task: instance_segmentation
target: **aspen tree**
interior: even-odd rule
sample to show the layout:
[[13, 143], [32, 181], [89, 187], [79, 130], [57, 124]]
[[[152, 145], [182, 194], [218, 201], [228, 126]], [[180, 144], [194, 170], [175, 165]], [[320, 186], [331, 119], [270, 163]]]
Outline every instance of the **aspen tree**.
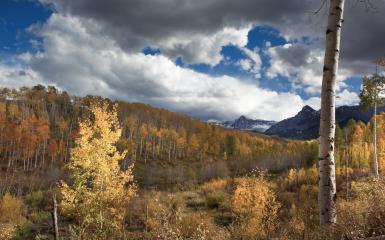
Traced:
[[77, 224], [71, 227], [76, 237], [84, 239], [106, 238], [123, 231], [126, 205], [135, 192], [135, 187], [133, 184], [132, 165], [127, 171], [122, 170], [118, 162], [124, 158], [126, 151], [122, 153], [118, 152], [115, 145], [120, 138], [122, 130], [118, 121], [118, 117], [116, 107], [109, 111], [107, 102], [104, 102], [100, 104], [92, 103], [90, 109], [94, 119], [87, 119], [79, 123], [80, 128], [79, 133], [80, 137], [76, 139], [76, 147], [71, 150], [71, 157], [68, 167], [73, 184], [61, 183], [60, 187], [63, 198], [61, 205], [64, 213], [74, 218]]
[[377, 74], [372, 75], [374, 76], [368, 77], [364, 77], [363, 82], [363, 87], [360, 94], [360, 104], [363, 109], [367, 111], [370, 107], [374, 107], [373, 122], [373, 157], [372, 161], [373, 169], [373, 174], [377, 179], [379, 176], [378, 166], [377, 151], [377, 106], [380, 106], [384, 104], [384, 99], [380, 96], [384, 93], [385, 78]]
[[319, 136], [319, 193], [318, 198], [320, 213], [320, 225], [336, 223], [337, 219], [336, 204], [336, 190], [335, 171], [334, 148], [335, 124], [335, 96], [336, 80], [338, 69], [340, 46], [340, 37], [343, 20], [344, 0], [330, 0], [330, 4], [326, 34], [326, 45], [324, 61], [322, 86], [321, 93], [321, 107]]

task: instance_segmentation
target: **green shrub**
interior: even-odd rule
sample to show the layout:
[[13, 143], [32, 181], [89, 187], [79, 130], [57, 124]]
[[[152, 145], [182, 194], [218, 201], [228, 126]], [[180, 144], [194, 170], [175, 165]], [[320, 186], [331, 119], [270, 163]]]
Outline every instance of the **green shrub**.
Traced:
[[20, 222], [16, 227], [15, 233], [15, 237], [12, 239], [18, 240], [27, 239], [31, 239], [32, 237], [33, 228], [33, 224], [31, 221], [27, 220], [24, 220]]
[[32, 192], [26, 196], [25, 201], [27, 205], [32, 207], [34, 208], [38, 208], [42, 206], [44, 199], [44, 195], [42, 191], [36, 191]]
[[49, 219], [50, 219], [51, 214], [49, 212], [43, 211], [34, 211], [30, 214], [30, 218], [32, 222], [37, 223], [41, 223]]

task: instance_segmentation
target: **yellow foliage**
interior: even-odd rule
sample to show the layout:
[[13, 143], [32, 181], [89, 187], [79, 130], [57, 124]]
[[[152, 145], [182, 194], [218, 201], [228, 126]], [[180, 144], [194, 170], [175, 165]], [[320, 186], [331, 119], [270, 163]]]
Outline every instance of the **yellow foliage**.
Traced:
[[6, 193], [0, 201], [0, 222], [3, 223], [16, 223], [22, 219], [23, 217], [23, 205], [22, 201], [14, 197], [8, 193]]
[[[353, 198], [348, 200], [341, 200], [337, 202], [339, 216], [339, 224], [344, 227], [341, 233], [338, 233], [349, 239], [364, 239], [371, 237], [385, 235], [385, 181], [381, 179], [379, 180], [372, 180], [356, 182], [352, 182], [352, 192]], [[337, 238], [341, 239], [342, 237]]]
[[318, 175], [316, 167], [313, 167], [309, 169], [302, 169], [304, 168], [298, 169], [290, 169], [287, 174], [283, 179], [283, 181], [285, 188], [292, 191], [295, 190], [304, 184], [313, 184], [317, 183], [317, 179]]
[[347, 173], [350, 176], [351, 175], [355, 172], [354, 171], [351, 167], [339, 167], [337, 168], [336, 169], [336, 175], [339, 176], [343, 176], [345, 177]]
[[190, 138], [190, 146], [192, 151], [196, 151], [197, 150], [199, 146], [199, 142], [198, 138], [196, 134], [192, 134]]
[[269, 238], [278, 223], [278, 209], [280, 208], [280, 204], [276, 199], [275, 194], [267, 182], [263, 178], [259, 177], [260, 178], [240, 178], [235, 180], [236, 187], [231, 200], [232, 211], [238, 216], [239, 232], [234, 234], [238, 235], [241, 234], [242, 238], [244, 237], [248, 239], [263, 238]]
[[379, 152], [378, 158], [378, 162], [379, 170], [382, 175], [385, 175], [385, 153], [384, 151], [380, 153]]
[[76, 141], [76, 147], [71, 150], [71, 160], [68, 166], [74, 183], [70, 186], [63, 182], [61, 183], [60, 187], [63, 198], [60, 206], [65, 214], [73, 217], [78, 225], [72, 226], [73, 234], [81, 238], [102, 238], [117, 233], [122, 230], [127, 201], [135, 194], [135, 188], [133, 184], [132, 165], [128, 170], [122, 171], [118, 162], [125, 157], [126, 152], [120, 153], [117, 150], [115, 145], [119, 140], [122, 131], [118, 121], [117, 111], [115, 107], [109, 112], [107, 103], [101, 103], [100, 106], [95, 103], [91, 105], [90, 109], [94, 116], [94, 120], [85, 120], [80, 123], [80, 136]]
[[173, 194], [163, 195], [158, 192], [151, 195], [148, 199], [147, 206], [149, 215], [147, 221], [148, 229], [154, 237], [153, 239], [166, 240], [172, 239], [175, 240], [189, 239], [200, 240], [222, 240], [229, 239], [229, 235], [227, 231], [217, 226], [214, 222], [213, 216], [204, 213], [194, 212], [186, 212], [185, 205], [183, 201], [183, 195], [179, 194]]
[[0, 240], [9, 240], [13, 238], [15, 230], [15, 225], [11, 224], [8, 224], [0, 223]]
[[12, 103], [8, 105], [8, 111], [10, 115], [10, 116], [14, 117], [18, 115], [19, 113], [19, 108], [17, 104], [13, 103]]
[[4, 102], [0, 102], [0, 113], [2, 113], [2, 114], [6, 112], [6, 104]]
[[203, 184], [201, 188], [203, 192], [209, 192], [221, 190], [225, 190], [228, 184], [228, 181], [225, 179], [215, 179], [213, 180], [212, 180]]
[[6, 193], [0, 201], [0, 239], [3, 240], [11, 239], [13, 237], [16, 225], [23, 219], [23, 205], [22, 201], [14, 197], [8, 193]]

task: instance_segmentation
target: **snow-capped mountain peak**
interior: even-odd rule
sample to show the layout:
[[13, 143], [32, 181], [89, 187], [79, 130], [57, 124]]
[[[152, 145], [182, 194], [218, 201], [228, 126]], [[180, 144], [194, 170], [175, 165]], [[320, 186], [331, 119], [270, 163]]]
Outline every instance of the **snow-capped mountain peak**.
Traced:
[[231, 121], [220, 121], [213, 119], [211, 119], [207, 121], [208, 123], [220, 126], [227, 128], [229, 128], [247, 131], [261, 132], [262, 133], [266, 131], [269, 128], [277, 122], [273, 121], [270, 121], [257, 119], [253, 120], [248, 118], [243, 115], [238, 118], [238, 119]]

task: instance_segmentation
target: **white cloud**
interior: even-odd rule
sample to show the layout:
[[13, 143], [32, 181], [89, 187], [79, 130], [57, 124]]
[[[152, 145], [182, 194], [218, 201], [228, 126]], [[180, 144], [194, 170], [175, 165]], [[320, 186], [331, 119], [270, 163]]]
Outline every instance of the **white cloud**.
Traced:
[[241, 67], [241, 69], [245, 71], [249, 71], [252, 67], [252, 61], [249, 59], [243, 59], [239, 60], [237, 64]]
[[[268, 48], [266, 52], [270, 58], [270, 62], [271, 66], [267, 69], [267, 76], [270, 78], [274, 78], [280, 76], [287, 77], [290, 82], [291, 82], [293, 89], [303, 88], [306, 93], [313, 94], [319, 94], [321, 90], [322, 80], [322, 71], [324, 51], [316, 45], [310, 44], [310, 45], [299, 43], [289, 43], [282, 46]], [[353, 75], [351, 71], [340, 67], [337, 79], [337, 91], [342, 90], [346, 85], [344, 80]]]
[[336, 103], [337, 106], [350, 105], [358, 105], [360, 100], [358, 95], [356, 92], [352, 92], [346, 89], [344, 89], [344, 90], [338, 93], [337, 92]]
[[321, 101], [320, 97], [312, 97], [304, 101], [305, 103], [305, 105], [307, 105], [311, 107], [316, 110], [320, 109]]
[[[242, 114], [254, 118], [278, 120], [292, 116], [300, 110], [305, 103], [298, 95], [291, 93], [278, 93], [274, 91], [260, 88], [257, 86], [226, 75], [215, 77], [177, 66], [172, 60], [163, 55], [147, 55], [140, 53], [128, 53], [111, 39], [103, 34], [98, 27], [91, 22], [84, 22], [80, 19], [69, 16], [63, 16], [59, 14], [53, 14], [48, 21], [36, 33], [43, 37], [43, 51], [35, 54], [27, 53], [19, 57], [30, 67], [26, 71], [31, 74], [31, 78], [19, 78], [18, 86], [49, 82], [62, 89], [78, 95], [93, 94], [111, 98], [132, 101], [138, 101], [173, 110], [188, 113], [194, 116], [203, 118], [232, 119]], [[15, 86], [11, 76], [3, 72], [13, 72], [12, 68], [1, 69], [0, 78], [2, 85]]]
[[[275, 0], [212, 0], [206, 1], [184, 0], [131, 0], [127, 1], [123, 0], [106, 1], [102, 0], [78, 0], [74, 1], [54, 0], [38, 0], [52, 6], [59, 14], [76, 16], [85, 19], [92, 19], [100, 25], [104, 34], [112, 38], [126, 51], [136, 52], [150, 46], [159, 46], [160, 50], [168, 51], [171, 57], [182, 55], [190, 64], [202, 60], [207, 63], [209, 59], [214, 59], [210, 66], [219, 60], [217, 46], [208, 47], [212, 38], [219, 35], [226, 28], [240, 30], [249, 24], [275, 27], [286, 40], [300, 41], [304, 38], [321, 41], [319, 49], [324, 49], [324, 42], [328, 9], [325, 5], [318, 14], [312, 14], [320, 7], [322, 0], [293, 0], [289, 1]], [[349, 1], [345, 6], [343, 33], [341, 41], [341, 59], [340, 66], [350, 70], [357, 74], [373, 74], [373, 60], [379, 57], [379, 53], [385, 52], [385, 45], [383, 41], [385, 34], [384, 22], [385, 18], [385, 2], [381, 0], [370, 0], [376, 12], [365, 11], [366, 1]], [[206, 39], [201, 41], [194, 36]], [[238, 41], [236, 37], [234, 41], [236, 46]], [[307, 91], [312, 91], [315, 89], [310, 87]], [[165, 43], [164, 50], [160, 43]], [[230, 39], [232, 34], [226, 36]], [[219, 42], [218, 38], [213, 42]]]
[[251, 65], [249, 69], [249, 71], [253, 73], [256, 79], [261, 77], [261, 73], [262, 61], [260, 55], [255, 51], [258, 51], [258, 49], [251, 50], [245, 47], [244, 47], [240, 49], [248, 56], [251, 61]]
[[[358, 105], [360, 100], [358, 95], [356, 92], [352, 92], [346, 89], [336, 93], [336, 105], [337, 107], [345, 105]], [[304, 104], [307, 105], [311, 106], [312, 108], [317, 110], [320, 109], [321, 102], [321, 98], [319, 97], [312, 97], [304, 101]]]
[[153, 47], [161, 49], [162, 53], [172, 58], [183, 57], [184, 61], [190, 64], [204, 63], [213, 66], [217, 65], [221, 61], [223, 57], [221, 54], [222, 47], [228, 45], [233, 45], [242, 48], [248, 43], [247, 35], [251, 27], [252, 26], [246, 26], [241, 28], [227, 27], [210, 35], [196, 34], [186, 38], [187, 33], [180, 34], [177, 36], [173, 36], [164, 39], [155, 44]]
[[38, 73], [27, 67], [24, 67], [20, 65], [8, 65], [0, 63], [0, 86], [5, 87], [15, 88], [19, 88], [23, 86], [27, 86], [30, 87], [38, 84], [41, 83], [41, 78]]
[[240, 49], [247, 57], [248, 58], [241, 59], [237, 62], [236, 63], [241, 69], [247, 72], [254, 74], [254, 77], [258, 79], [261, 77], [261, 73], [262, 61], [260, 56], [258, 52], [255, 52], [259, 50], [257, 49], [251, 50], [245, 47], [240, 48]]
[[74, 1], [52, 0], [40, 0], [40, 2], [51, 6], [60, 14], [80, 17], [84, 19], [93, 19], [103, 30], [104, 34], [112, 38], [126, 51], [131, 51], [135, 52], [147, 47], [159, 48], [166, 56], [171, 57], [181, 56], [187, 63], [206, 63], [213, 65], [219, 62], [221, 46], [232, 44], [242, 47], [247, 39], [247, 30], [255, 24], [272, 26], [280, 30], [284, 35], [294, 38], [300, 38], [308, 33], [307, 29], [313, 30], [314, 26], [309, 26], [307, 19], [309, 10], [314, 8], [316, 0], [305, 1], [301, 0], [293, 0], [289, 2], [276, 0], [236, 0], [215, 0], [205, 1], [183, 0], [169, 0], [165, 1], [153, 0], [133, 0], [127, 1], [119, 0], [106, 3], [104, 0], [78, 0]]

